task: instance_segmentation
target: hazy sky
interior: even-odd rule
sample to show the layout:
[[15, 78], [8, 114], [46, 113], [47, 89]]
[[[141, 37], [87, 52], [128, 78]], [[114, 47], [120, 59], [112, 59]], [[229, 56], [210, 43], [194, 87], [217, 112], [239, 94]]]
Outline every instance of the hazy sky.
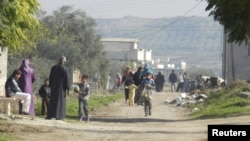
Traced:
[[55, 10], [64, 5], [69, 5], [76, 9], [80, 9], [86, 12], [90, 16], [94, 18], [118, 18], [126, 16], [132, 16], [148, 18], [174, 17], [177, 16], [208, 16], [208, 12], [205, 11], [205, 7], [207, 6], [207, 2], [204, 0], [37, 0], [41, 3], [41, 8], [49, 13]]

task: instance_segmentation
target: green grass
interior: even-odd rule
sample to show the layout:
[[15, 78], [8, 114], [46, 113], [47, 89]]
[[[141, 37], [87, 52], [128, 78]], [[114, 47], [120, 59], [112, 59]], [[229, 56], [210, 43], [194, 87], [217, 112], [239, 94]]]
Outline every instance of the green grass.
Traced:
[[[116, 93], [118, 94], [112, 94], [94, 95], [95, 94], [91, 95], [90, 96], [88, 108], [90, 112], [91, 111], [94, 109], [99, 109], [100, 107], [109, 105], [111, 103], [123, 98], [125, 96], [121, 93]], [[66, 119], [75, 119], [78, 115], [78, 98], [75, 96], [69, 96], [67, 97], [66, 110]], [[36, 116], [42, 117], [41, 114], [41, 100], [37, 100], [35, 106], [36, 112]]]
[[220, 90], [213, 92], [208, 93], [208, 98], [202, 103], [195, 104], [190, 106], [189, 108], [193, 108], [196, 107], [201, 110], [199, 110], [191, 114], [191, 117], [196, 118], [210, 118], [223, 117], [233, 115], [250, 114], [250, 99], [248, 99], [240, 97], [240, 93], [243, 91], [248, 91], [250, 87], [247, 83], [237, 82], [236, 82]]
[[14, 137], [12, 137], [14, 136], [7, 133], [0, 133], [0, 141], [13, 141], [19, 139]]

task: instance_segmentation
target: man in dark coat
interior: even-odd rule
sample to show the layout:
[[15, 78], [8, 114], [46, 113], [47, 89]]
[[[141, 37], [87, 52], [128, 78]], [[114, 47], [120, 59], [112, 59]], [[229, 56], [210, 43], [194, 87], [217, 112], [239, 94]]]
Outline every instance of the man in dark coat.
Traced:
[[138, 70], [134, 73], [133, 78], [134, 83], [138, 88], [136, 89], [134, 102], [138, 104], [136, 105], [142, 105], [141, 91], [142, 91], [141, 87], [140, 86], [142, 82], [142, 69], [144, 69], [140, 66], [136, 69]]
[[163, 89], [163, 88], [165, 81], [165, 77], [162, 71], [159, 71], [156, 77], [155, 83], [156, 85], [156, 90], [157, 92], [161, 92]]
[[70, 86], [69, 73], [67, 68], [64, 65], [66, 61], [66, 57], [62, 56], [61, 58], [60, 56], [59, 64], [53, 66], [51, 69], [49, 77], [49, 84], [51, 89], [50, 102], [48, 112], [46, 119], [56, 118], [58, 120], [62, 120], [65, 118], [66, 114], [66, 94], [68, 90], [69, 92]]
[[169, 81], [171, 84], [171, 91], [174, 92], [176, 91], [175, 84], [177, 81], [177, 76], [174, 70], [172, 70], [172, 74], [171, 72], [169, 76]]

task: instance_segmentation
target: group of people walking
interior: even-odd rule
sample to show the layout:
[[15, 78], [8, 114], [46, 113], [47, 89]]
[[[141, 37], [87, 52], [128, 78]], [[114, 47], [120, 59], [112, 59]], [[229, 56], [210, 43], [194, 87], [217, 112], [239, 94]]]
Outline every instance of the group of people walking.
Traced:
[[[189, 92], [190, 79], [186, 72], [185, 71], [182, 75], [182, 71], [181, 73], [180, 71], [178, 76], [175, 72], [175, 70], [172, 70], [172, 71], [169, 76], [169, 80], [171, 88], [171, 91], [174, 92]], [[176, 89], [176, 85], [177, 83], [177, 87]]]
[[[148, 64], [144, 64], [146, 65], [143, 67], [139, 66], [134, 74], [130, 66], [127, 66], [122, 76], [121, 81], [118, 86], [124, 85], [125, 103], [129, 105], [129, 106], [133, 106], [135, 104], [140, 105], [144, 105], [145, 116], [151, 115], [152, 101], [152, 99], [153, 91], [160, 92], [163, 90], [164, 85], [165, 81], [165, 77], [162, 71], [159, 71], [157, 75], [155, 77], [152, 72], [152, 71], [149, 70]], [[181, 71], [179, 75], [176, 74], [175, 70], [172, 70], [168, 78], [172, 92], [188, 92], [189, 90], [189, 78], [186, 72], [182, 73]], [[177, 87], [176, 89], [176, 85], [177, 83]]]
[[144, 107], [145, 116], [151, 115], [152, 113], [151, 108], [152, 110], [152, 103], [153, 89], [155, 86], [155, 80], [152, 78], [153, 74], [149, 67], [148, 68], [148, 64], [145, 64], [143, 68], [140, 66], [138, 67], [136, 72], [134, 74], [132, 71], [130, 66], [127, 66], [122, 77], [122, 84], [124, 84], [125, 100], [125, 104], [127, 104], [130, 106], [134, 106], [134, 104], [141, 105], [145, 106]]
[[[153, 93], [154, 91], [159, 92], [163, 91], [164, 84], [166, 81], [165, 82], [165, 77], [162, 71], [159, 71], [157, 75], [155, 76], [153, 75], [152, 70], [149, 69], [148, 64], [145, 64], [144, 67], [139, 66], [134, 74], [130, 66], [127, 66], [121, 78], [120, 77], [118, 78], [122, 80], [119, 83], [119, 88], [122, 84], [124, 85], [125, 103], [129, 105], [129, 106], [133, 106], [135, 104], [140, 105], [144, 105], [145, 116], [151, 115], [152, 103], [152, 99]], [[172, 92], [188, 92], [189, 86], [189, 80], [188, 76], [186, 72], [185, 71], [183, 75], [180, 71], [180, 73], [178, 76], [173, 69], [168, 78]], [[177, 88], [176, 87], [176, 83], [177, 85], [178, 83]]]

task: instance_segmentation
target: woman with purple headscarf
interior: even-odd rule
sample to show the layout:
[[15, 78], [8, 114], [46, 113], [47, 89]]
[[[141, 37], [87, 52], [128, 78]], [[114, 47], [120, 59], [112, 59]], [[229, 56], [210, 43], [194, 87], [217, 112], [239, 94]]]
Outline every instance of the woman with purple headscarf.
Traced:
[[33, 68], [32, 69], [29, 65], [30, 62], [29, 59], [24, 59], [20, 68], [19, 68], [22, 72], [22, 74], [19, 80], [19, 85], [22, 91], [22, 92], [29, 93], [31, 96], [31, 101], [30, 106], [29, 113], [32, 118], [33, 119], [35, 115], [34, 102], [33, 88], [32, 84], [34, 83], [36, 79], [35, 74]]

